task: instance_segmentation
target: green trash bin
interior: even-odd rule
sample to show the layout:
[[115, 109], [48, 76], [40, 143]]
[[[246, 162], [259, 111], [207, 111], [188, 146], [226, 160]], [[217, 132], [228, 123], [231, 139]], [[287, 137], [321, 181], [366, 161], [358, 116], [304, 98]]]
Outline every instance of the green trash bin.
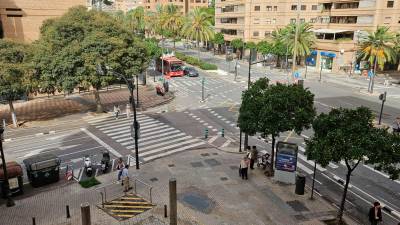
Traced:
[[25, 165], [28, 178], [30, 182], [33, 187], [38, 187], [43, 186], [47, 184], [54, 183], [59, 181], [60, 159], [56, 155], [48, 153], [44, 153], [46, 154], [41, 154], [33, 156], [22, 161]]

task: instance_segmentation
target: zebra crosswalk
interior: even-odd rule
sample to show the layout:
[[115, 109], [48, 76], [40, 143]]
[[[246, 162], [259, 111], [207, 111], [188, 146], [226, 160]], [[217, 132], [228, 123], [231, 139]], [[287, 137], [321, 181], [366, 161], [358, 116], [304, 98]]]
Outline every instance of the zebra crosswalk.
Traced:
[[[139, 158], [141, 162], [145, 162], [194, 148], [207, 144], [199, 139], [188, 135], [184, 132], [158, 120], [138, 112], [137, 119], [140, 125], [140, 132], [138, 144], [139, 150]], [[85, 119], [88, 123], [109, 137], [113, 140], [134, 153], [135, 142], [131, 136], [131, 125], [133, 122], [133, 117], [128, 118], [124, 115], [118, 119], [113, 116], [108, 116], [100, 118], [91, 118]]]

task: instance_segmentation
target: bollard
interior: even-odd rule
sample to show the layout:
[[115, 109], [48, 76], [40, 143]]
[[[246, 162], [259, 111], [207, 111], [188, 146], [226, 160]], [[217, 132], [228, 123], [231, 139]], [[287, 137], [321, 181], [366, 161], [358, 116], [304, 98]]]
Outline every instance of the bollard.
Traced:
[[205, 135], [204, 133], [205, 139], [208, 138], [208, 128], [205, 128]]
[[82, 221], [82, 225], [91, 225], [90, 208], [90, 207], [89, 203], [85, 202], [87, 203], [82, 203], [81, 206], [81, 213]]
[[32, 217], [32, 225], [36, 225], [36, 222], [35, 217]]
[[167, 218], [168, 217], [167, 212], [167, 205], [164, 205], [164, 217]]
[[71, 217], [70, 214], [69, 205], [66, 205], [66, 218], [70, 218]]
[[224, 137], [224, 128], [222, 128], [221, 131], [221, 137]]
[[171, 178], [169, 181], [169, 187], [170, 213], [170, 225], [177, 225], [177, 199], [176, 184], [176, 180], [175, 178]]

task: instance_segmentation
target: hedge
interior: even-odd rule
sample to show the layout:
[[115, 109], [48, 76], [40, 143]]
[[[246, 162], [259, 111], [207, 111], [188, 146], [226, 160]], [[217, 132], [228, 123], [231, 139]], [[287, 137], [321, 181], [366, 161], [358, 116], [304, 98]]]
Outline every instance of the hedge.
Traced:
[[186, 63], [190, 64], [194, 66], [197, 66], [204, 70], [216, 70], [218, 69], [217, 65], [208, 63], [200, 60], [196, 58], [186, 55], [180, 52], [175, 52], [175, 56], [179, 59], [186, 62]]

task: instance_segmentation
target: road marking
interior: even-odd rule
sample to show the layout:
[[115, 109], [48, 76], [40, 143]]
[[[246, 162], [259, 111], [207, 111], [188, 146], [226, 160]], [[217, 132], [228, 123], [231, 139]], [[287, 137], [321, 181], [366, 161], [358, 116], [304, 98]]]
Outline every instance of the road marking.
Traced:
[[[184, 146], [191, 143], [199, 141], [196, 139], [190, 139], [183, 142], [181, 141], [175, 144], [170, 145], [163, 147], [148, 151], [144, 152], [141, 153], [142, 156], [150, 155], [155, 153], [160, 152], [177, 147], [182, 145]], [[191, 138], [191, 136], [188, 136], [188, 138]], [[177, 138], [176, 140], [178, 140]], [[150, 149], [149, 147], [148, 149]]]
[[[166, 128], [168, 129], [158, 130], [156, 131], [143, 134], [141, 133], [139, 141], [140, 140], [141, 142], [147, 140], [152, 139], [155, 137], [152, 135], [157, 134], [157, 138], [159, 138], [163, 136], [167, 136], [175, 133], [179, 133], [180, 131], [173, 128]], [[128, 137], [128, 138], [119, 139], [115, 140], [118, 142], [122, 142], [124, 143], [120, 143], [123, 145], [128, 143], [133, 145], [134, 141], [132, 137]], [[123, 141], [127, 141], [129, 142], [123, 142]]]
[[[163, 141], [176, 138], [180, 137], [179, 138], [185, 135], [185, 133], [180, 132], [177, 134], [173, 135], [169, 135], [165, 137], [161, 138], [157, 138], [151, 141], [145, 142], [142, 141], [144, 140], [139, 140], [140, 142], [139, 141], [139, 146], [142, 146], [155, 143], [162, 141]], [[135, 147], [133, 146], [128, 146], [128, 149]], [[133, 141], [132, 141], [133, 143], [132, 144], [135, 142]], [[122, 145], [124, 145], [123, 142]]]
[[93, 134], [89, 131], [84, 128], [81, 128], [81, 130], [104, 147], [110, 152], [115, 155], [115, 156], [119, 158], [120, 157], [122, 157], [122, 155], [110, 146], [104, 142], [99, 138]]
[[218, 136], [214, 136], [208, 140], [208, 144], [209, 142], [210, 144], [214, 142], [219, 136], [217, 135]]
[[227, 147], [231, 142], [232, 141], [228, 140], [220, 147]]
[[294, 130], [291, 130], [289, 134], [284, 140], [284, 142], [288, 142], [287, 141], [291, 136], [293, 134]]
[[[149, 129], [146, 129], [146, 132], [153, 131], [155, 130], [162, 131], [163, 127], [164, 128], [170, 127], [168, 125], [165, 125], [161, 126]], [[132, 136], [131, 135], [130, 131], [129, 133], [127, 133], [115, 136], [111, 136], [112, 139], [116, 139], [128, 136]], [[109, 136], [111, 135], [109, 134], [108, 134]], [[141, 134], [142, 136], [142, 131]]]
[[302, 164], [298, 162], [297, 163], [297, 167], [298, 167], [305, 172], [310, 175], [313, 174], [313, 171], [308, 168]]
[[309, 137], [303, 134], [300, 135], [306, 139], [309, 139]]
[[[385, 177], [390, 179], [389, 175], [386, 174], [378, 170], [376, 170], [372, 167], [368, 165], [364, 165], [363, 163], [363, 166], [370, 170], [379, 174]], [[395, 182], [399, 184], [400, 184], [400, 181], [398, 180], [392, 180]]]
[[[307, 160], [307, 158], [301, 154], [298, 154], [298, 157], [312, 166], [314, 166], [314, 161], [310, 160]], [[328, 169], [326, 169], [317, 164], [317, 169], [322, 172], [324, 172]]]
[[[146, 154], [146, 152], [145, 151], [156, 148], [166, 145], [166, 147], [174, 146], [175, 147], [181, 145], [186, 142], [180, 142], [185, 140], [190, 139], [193, 137], [191, 136], [185, 136], [183, 137], [177, 138], [170, 141], [164, 141], [164, 142], [151, 145], [144, 147], [141, 148], [141, 152], [144, 154]], [[172, 143], [176, 143], [174, 142], [179, 142], [177, 143], [172, 145], [168, 145], [169, 144]], [[157, 151], [163, 148], [160, 148], [153, 151]], [[193, 138], [192, 140], [194, 140]]]
[[146, 157], [143, 159], [146, 161], [153, 160], [151, 159], [159, 158], [164, 156], [171, 155], [171, 154], [186, 150], [187, 149], [195, 147], [202, 145], [204, 144], [202, 142], [198, 142], [200, 143], [196, 143], [191, 145], [186, 146], [176, 149], [175, 149], [171, 151], [167, 151], [167, 152], [152, 156]]

